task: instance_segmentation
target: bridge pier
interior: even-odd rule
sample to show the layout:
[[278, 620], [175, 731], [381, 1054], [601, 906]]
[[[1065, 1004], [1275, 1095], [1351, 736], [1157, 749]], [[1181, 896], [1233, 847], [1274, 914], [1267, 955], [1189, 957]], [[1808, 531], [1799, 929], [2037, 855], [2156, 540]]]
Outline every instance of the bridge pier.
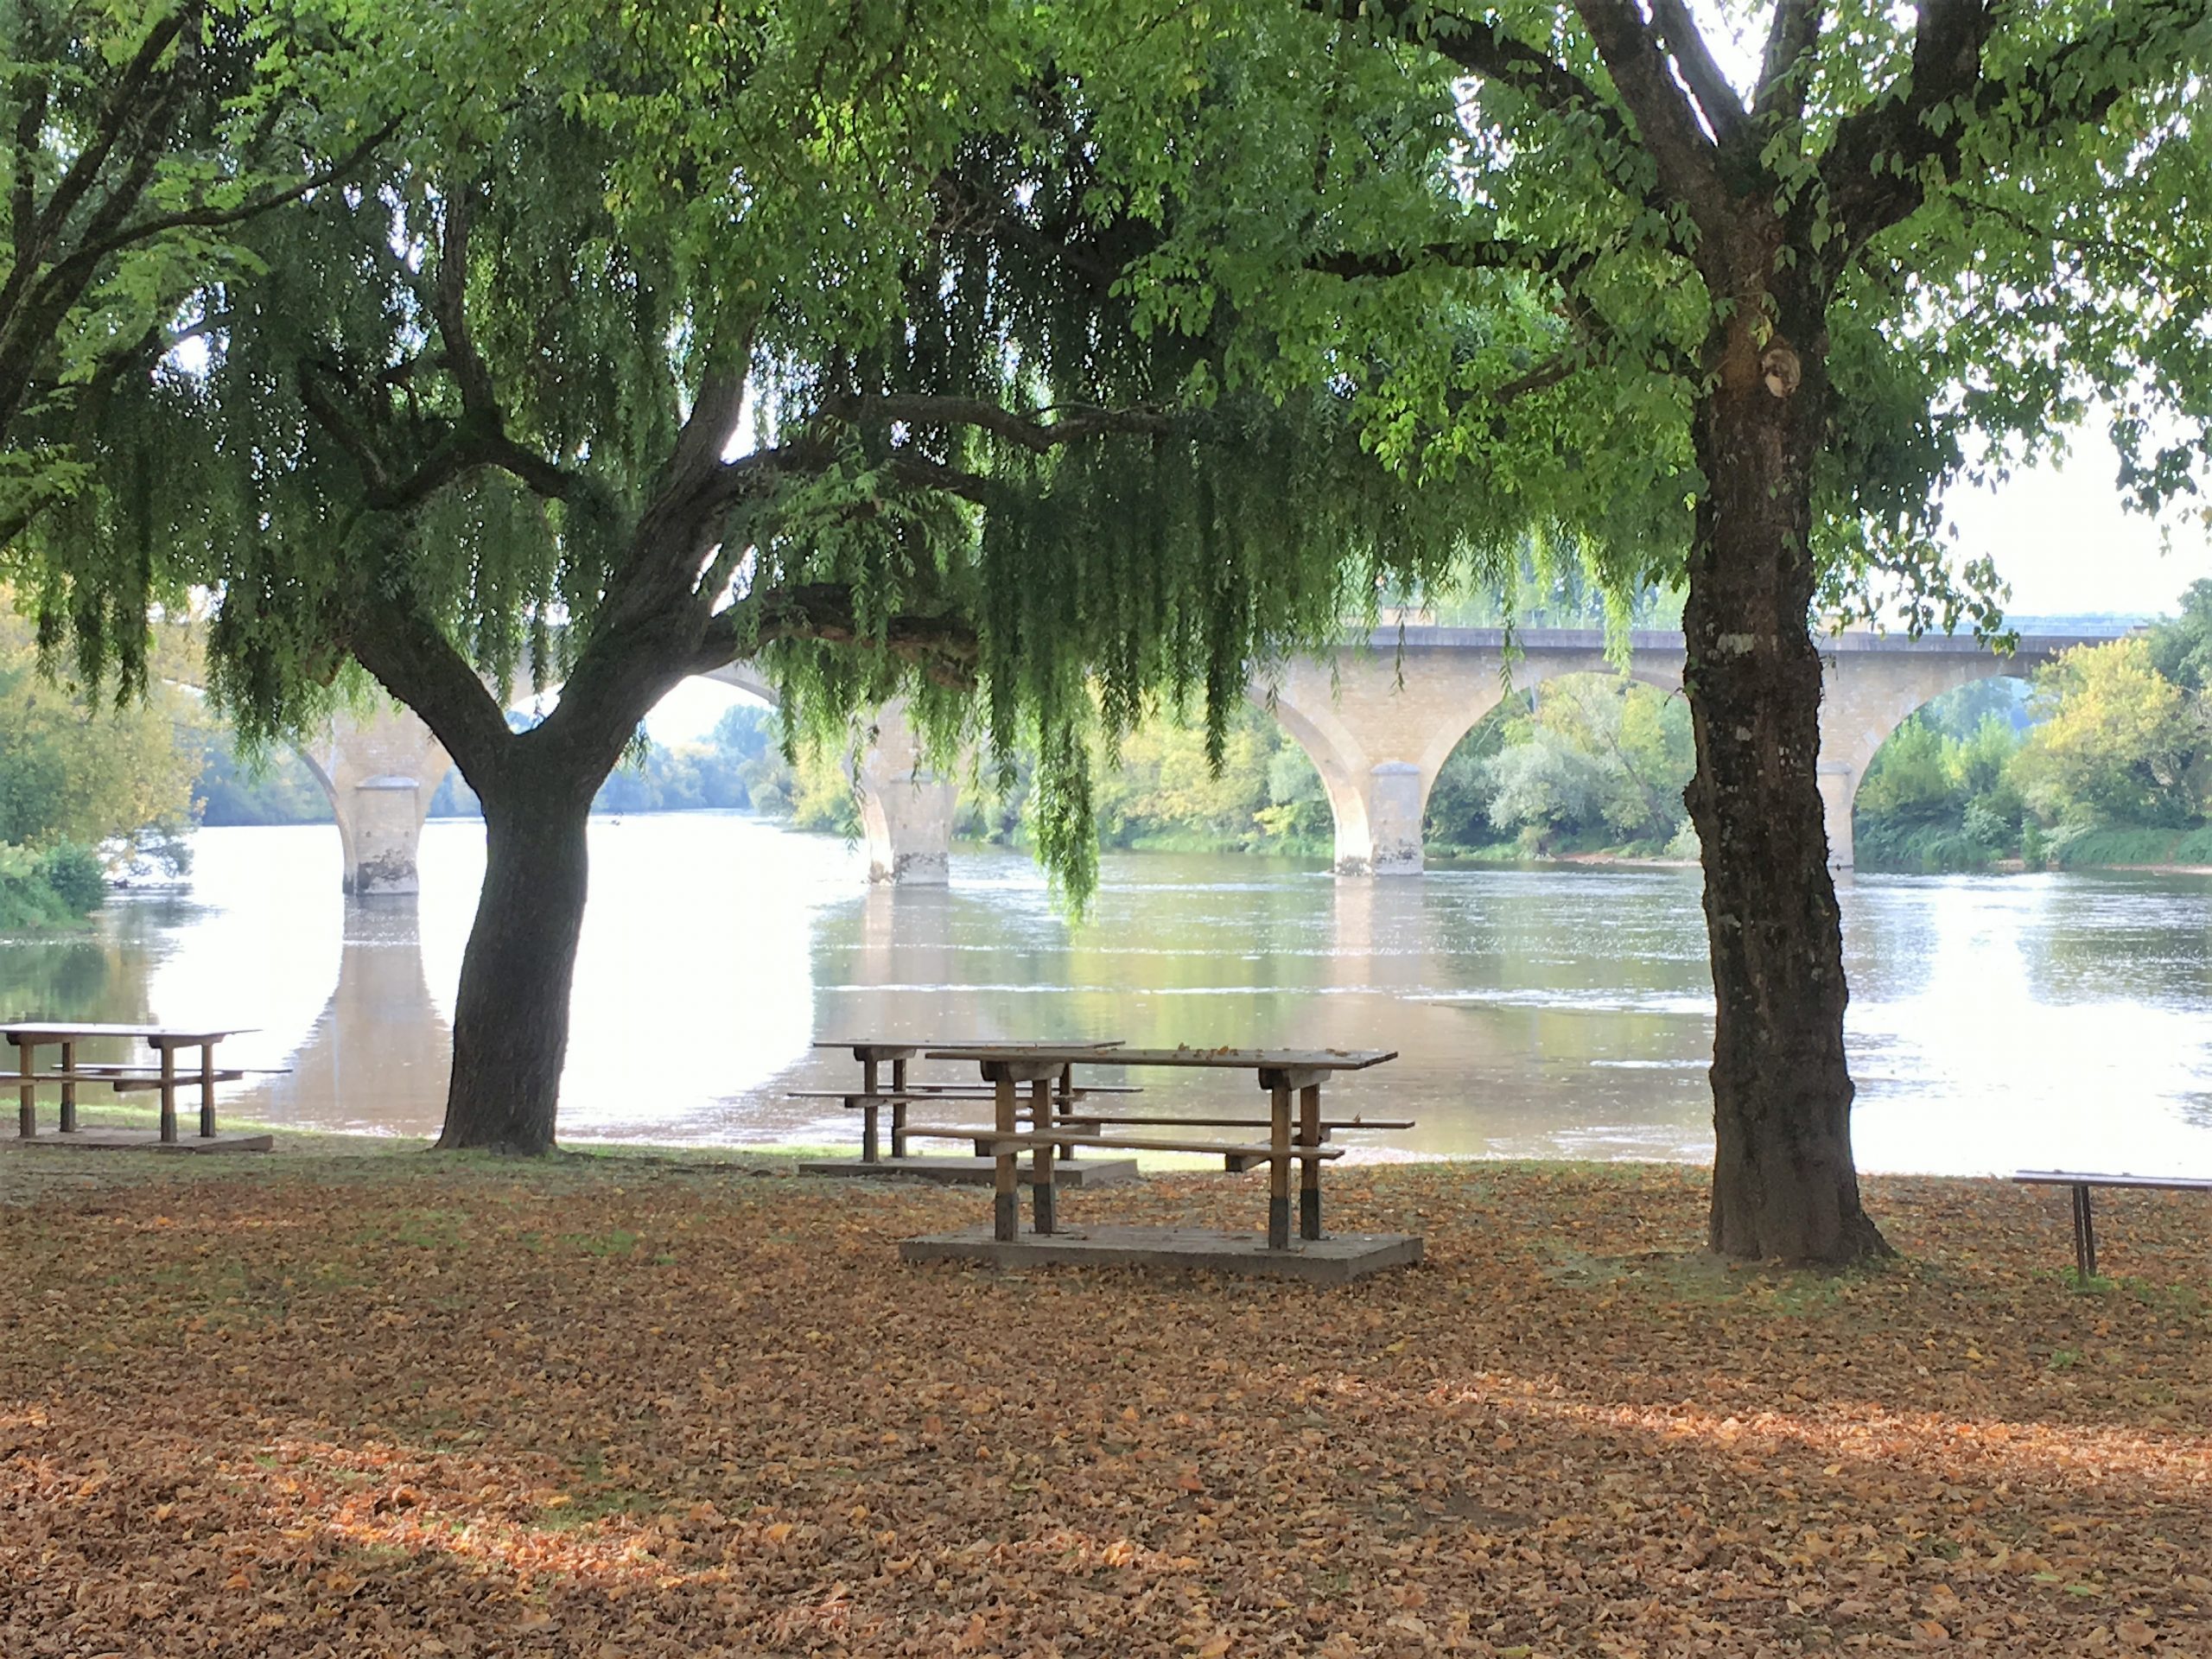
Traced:
[[420, 888], [418, 853], [422, 827], [430, 804], [452, 762], [424, 723], [404, 709], [386, 708], [367, 716], [341, 712], [316, 743], [301, 753], [330, 800], [343, 848], [342, 888], [350, 896], [417, 893]]
[[931, 766], [902, 700], [894, 700], [879, 710], [871, 740], [855, 770], [860, 812], [869, 855], [871, 883], [939, 887], [948, 883], [950, 848], [957, 800], [957, 781]]

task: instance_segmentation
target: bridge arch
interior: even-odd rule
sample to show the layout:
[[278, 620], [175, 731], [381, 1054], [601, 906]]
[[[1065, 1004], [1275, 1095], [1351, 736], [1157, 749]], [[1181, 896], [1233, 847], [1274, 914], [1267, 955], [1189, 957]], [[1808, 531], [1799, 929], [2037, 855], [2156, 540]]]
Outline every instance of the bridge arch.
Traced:
[[1878, 752], [1906, 721], [1940, 696], [1967, 684], [1997, 677], [2029, 678], [2037, 667], [2076, 640], [2022, 642], [2022, 649], [2008, 658], [1990, 652], [1928, 653], [1916, 660], [1895, 652], [1834, 652], [1825, 658], [1819, 779], [1823, 798], [1832, 866], [1847, 870], [1855, 865], [1854, 808], [1857, 794]]
[[[427, 727], [410, 712], [395, 705], [366, 715], [340, 713], [317, 741], [297, 749], [329, 799], [342, 843], [342, 887], [347, 895], [410, 894], [419, 891], [418, 852], [422, 826], [452, 761]], [[873, 881], [941, 886], [946, 880], [957, 791], [954, 781], [929, 767], [902, 704], [895, 702], [879, 711], [854, 779]], [[753, 663], [741, 660], [706, 675], [774, 708], [781, 704], [777, 689]]]

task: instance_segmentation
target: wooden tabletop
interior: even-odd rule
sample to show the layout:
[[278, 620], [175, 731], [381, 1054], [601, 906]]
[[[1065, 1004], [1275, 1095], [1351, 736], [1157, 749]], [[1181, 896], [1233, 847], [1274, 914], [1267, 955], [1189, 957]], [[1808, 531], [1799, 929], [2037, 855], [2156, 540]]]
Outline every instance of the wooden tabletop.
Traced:
[[[816, 1039], [811, 1046], [816, 1048], [849, 1050], [861, 1060], [909, 1058], [933, 1046], [928, 1039], [905, 1041], [870, 1039]], [[1034, 1051], [1070, 1052], [1086, 1058], [1101, 1050], [1120, 1048], [1122, 1039], [1103, 1039], [1093, 1042], [1042, 1042], [995, 1044], [988, 1046], [1001, 1052], [1028, 1054]], [[967, 1045], [955, 1045], [965, 1051]]]
[[1105, 1052], [1097, 1047], [1054, 1047], [1040, 1045], [979, 1045], [963, 1047], [929, 1049], [926, 1058], [979, 1062], [1014, 1059], [1039, 1062], [1275, 1071], [1330, 1071], [1362, 1070], [1397, 1058], [1397, 1051], [1325, 1049], [1311, 1050], [1206, 1048], [1135, 1049], [1117, 1046]]
[[142, 1039], [156, 1044], [188, 1045], [213, 1042], [232, 1035], [255, 1031], [257, 1027], [201, 1028], [86, 1022], [22, 1021], [0, 1024], [0, 1033], [10, 1044], [61, 1042], [99, 1038]]

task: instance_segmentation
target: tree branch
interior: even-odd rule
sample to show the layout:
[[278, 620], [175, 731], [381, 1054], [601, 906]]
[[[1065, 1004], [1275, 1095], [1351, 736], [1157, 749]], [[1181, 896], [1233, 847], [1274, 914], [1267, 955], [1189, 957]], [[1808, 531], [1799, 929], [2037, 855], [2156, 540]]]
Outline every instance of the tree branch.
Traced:
[[971, 682], [981, 646], [972, 622], [956, 614], [903, 614], [891, 618], [880, 634], [868, 632], [859, 623], [851, 588], [841, 584], [811, 583], [755, 594], [715, 616], [703, 633], [690, 673], [705, 672], [779, 640], [804, 640], [871, 647], [918, 664], [942, 683], [963, 684]]
[[501, 704], [450, 640], [409, 599], [377, 593], [350, 607], [346, 620], [346, 645], [355, 658], [394, 696], [404, 703], [429, 725], [472, 786], [482, 795], [512, 737]]
[[1655, 35], [1673, 60], [1718, 143], [1725, 146], [1745, 122], [1746, 113], [1742, 100], [1718, 65], [1701, 31], [1689, 15], [1684, 0], [1649, 0]]
[[1621, 0], [1575, 0], [1575, 7], [1634, 122], [1643, 147], [1657, 168], [1661, 188], [1687, 208], [1707, 242], [1719, 242], [1726, 227], [1729, 202], [1716, 165], [1716, 147], [1694, 118], [1691, 102], [1670, 73], [1667, 58], [1630, 6]]
[[18, 270], [35, 264], [97, 179], [127, 130], [142, 113], [138, 107], [141, 96], [165, 54], [187, 26], [187, 8], [183, 8], [155, 25], [118, 79], [99, 119], [92, 139], [75, 158], [38, 214], [29, 261], [19, 259]]
[[1842, 120], [1820, 168], [1844, 228], [1847, 249], [1857, 249], [1873, 235], [1916, 211], [1925, 195], [1919, 168], [1929, 159], [1940, 160], [1948, 172], [1957, 168], [1963, 112], [1937, 131], [1927, 118], [1936, 107], [1975, 92], [1981, 79], [1981, 53], [1995, 25], [1994, 0], [1921, 0], [1908, 76], [1875, 104]]
[[1810, 79], [1809, 62], [1820, 39], [1826, 0], [1777, 0], [1751, 105], [1753, 122], [1765, 131], [1798, 121], [1802, 116]]

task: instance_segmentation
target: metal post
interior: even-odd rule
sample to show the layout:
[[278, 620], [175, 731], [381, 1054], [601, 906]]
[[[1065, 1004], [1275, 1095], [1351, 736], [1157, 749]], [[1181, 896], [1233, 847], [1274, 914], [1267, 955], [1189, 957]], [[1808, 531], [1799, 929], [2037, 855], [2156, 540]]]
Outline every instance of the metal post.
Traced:
[[2091, 1188], [2086, 1184], [2076, 1184], [2073, 1188], [2078, 1278], [2084, 1283], [2097, 1277], [2095, 1241], [2091, 1202]]

